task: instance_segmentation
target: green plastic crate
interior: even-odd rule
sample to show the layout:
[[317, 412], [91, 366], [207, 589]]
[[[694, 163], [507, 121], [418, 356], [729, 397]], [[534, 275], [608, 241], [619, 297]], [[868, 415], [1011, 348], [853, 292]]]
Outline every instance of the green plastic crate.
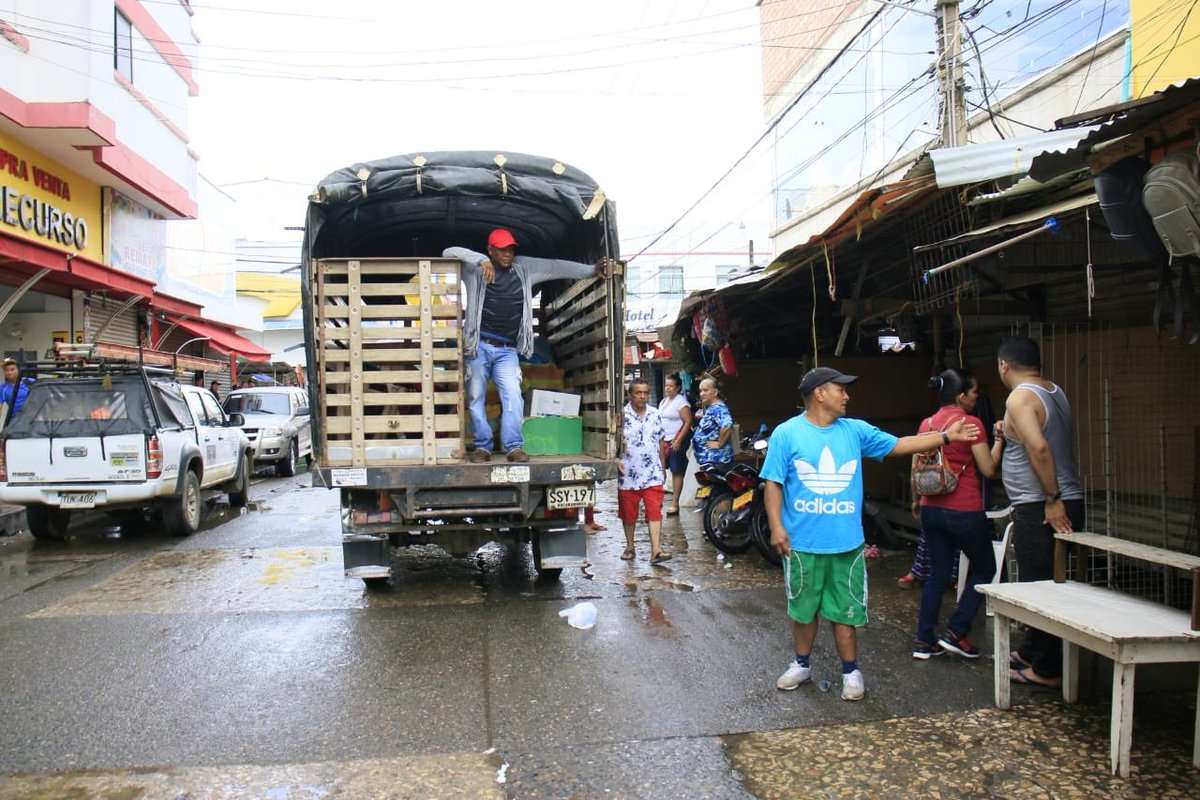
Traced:
[[583, 430], [581, 417], [529, 417], [523, 423], [524, 450], [530, 455], [566, 455], [581, 454], [583, 447]]

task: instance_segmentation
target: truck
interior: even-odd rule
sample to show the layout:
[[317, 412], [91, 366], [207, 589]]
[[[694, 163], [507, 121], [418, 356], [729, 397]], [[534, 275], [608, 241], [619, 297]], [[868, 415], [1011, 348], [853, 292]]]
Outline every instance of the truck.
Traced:
[[[393, 578], [393, 548], [431, 543], [460, 558], [495, 540], [512, 547], [530, 547], [538, 578], [556, 580], [563, 569], [587, 565], [587, 547], [578, 509], [595, 503], [597, 482], [616, 478], [623, 396], [623, 285], [614, 206], [591, 176], [558, 160], [521, 154], [482, 152], [429, 152], [355, 164], [328, 175], [309, 197], [302, 252], [302, 298], [314, 455], [314, 485], [339, 491], [344, 573], [377, 588]], [[468, 463], [467, 367], [463, 350], [464, 315], [480, 298], [466, 296], [461, 263], [442, 254], [456, 245], [483, 252], [489, 232], [499, 226], [516, 234], [519, 255], [595, 263], [606, 256], [619, 264], [610, 276], [548, 282], [536, 287], [534, 318], [538, 353], [562, 382], [561, 393], [578, 396], [578, 417], [561, 422], [582, 430], [573, 446], [530, 453], [529, 463], [509, 463], [499, 455], [489, 463]]]
[[66, 361], [29, 364], [26, 369], [37, 374], [24, 406], [0, 433], [0, 502], [24, 506], [30, 532], [38, 539], [64, 539], [74, 512], [99, 511], [136, 525], [147, 509], [159, 513], [168, 534], [188, 537], [201, 526], [205, 494], [226, 493], [233, 508], [247, 505], [252, 466], [252, 446], [240, 428], [245, 422], [240, 414], [226, 415], [208, 389], [180, 384], [175, 371], [127, 363]]

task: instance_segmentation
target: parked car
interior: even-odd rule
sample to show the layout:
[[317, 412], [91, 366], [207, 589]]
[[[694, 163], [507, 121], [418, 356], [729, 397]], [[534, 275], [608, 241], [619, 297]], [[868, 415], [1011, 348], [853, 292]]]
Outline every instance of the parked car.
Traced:
[[170, 371], [131, 365], [39, 366], [40, 379], [32, 385], [24, 407], [0, 434], [0, 502], [24, 506], [30, 531], [38, 538], [63, 538], [74, 511], [96, 509], [116, 514], [123, 511], [138, 515], [148, 507], [159, 509], [169, 533], [182, 536], [195, 532], [201, 523], [204, 490], [227, 492], [232, 506], [243, 507], [248, 501], [252, 447], [240, 428], [244, 421], [238, 414], [227, 417], [214, 397], [206, 388], [181, 385]]
[[279, 386], [273, 387], [239, 389], [232, 392], [225, 402], [225, 411], [240, 414], [245, 418], [244, 432], [253, 446], [255, 463], [272, 463], [278, 475], [289, 476], [296, 475], [301, 457], [310, 463], [312, 455], [312, 440], [310, 414], [307, 395], [304, 390], [294, 387]]

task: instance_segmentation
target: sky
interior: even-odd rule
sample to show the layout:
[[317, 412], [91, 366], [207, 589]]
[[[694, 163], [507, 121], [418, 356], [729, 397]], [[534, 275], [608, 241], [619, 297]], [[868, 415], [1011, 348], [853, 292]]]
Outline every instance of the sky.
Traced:
[[[608, 0], [602, 3], [507, 0], [503, 2], [383, 0], [197, 0], [194, 25], [200, 39], [199, 96], [192, 101], [190, 127], [203, 174], [238, 199], [241, 234], [250, 239], [288, 239], [284, 226], [302, 224], [306, 194], [321, 177], [347, 164], [403, 153], [466, 149], [525, 152], [556, 158], [585, 170], [617, 203], [624, 255], [632, 255], [685, 210], [756, 138], [764, 127], [757, 11], [752, 0]], [[753, 159], [654, 250], [691, 248], [717, 232], [704, 248], [744, 247], [747, 237], [766, 241], [768, 176], [761, 159]]]

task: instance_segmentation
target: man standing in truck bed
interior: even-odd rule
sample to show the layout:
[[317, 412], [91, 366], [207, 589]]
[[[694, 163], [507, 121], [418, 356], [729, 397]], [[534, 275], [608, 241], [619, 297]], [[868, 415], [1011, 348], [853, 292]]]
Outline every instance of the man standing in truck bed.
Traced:
[[537, 283], [558, 279], [582, 279], [593, 275], [608, 276], [612, 259], [604, 258], [594, 266], [570, 261], [516, 256], [517, 241], [509, 230], [498, 228], [489, 234], [486, 256], [466, 248], [452, 247], [445, 250], [442, 256], [459, 260], [464, 265], [463, 276], [469, 301], [465, 322], [463, 353], [468, 365], [468, 397], [475, 447], [467, 459], [475, 464], [491, 460], [493, 436], [486, 414], [486, 395], [489, 378], [495, 382], [501, 401], [500, 440], [510, 462], [527, 462], [528, 457], [523, 450], [522, 427], [524, 416], [519, 357], [533, 354], [532, 292]]

